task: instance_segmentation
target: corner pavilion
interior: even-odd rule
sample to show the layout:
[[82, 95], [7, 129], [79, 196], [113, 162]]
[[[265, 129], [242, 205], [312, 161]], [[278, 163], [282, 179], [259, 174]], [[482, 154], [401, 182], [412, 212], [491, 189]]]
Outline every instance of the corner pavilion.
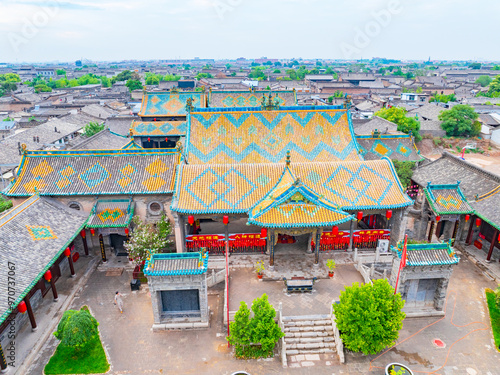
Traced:
[[[414, 203], [404, 192], [390, 159], [383, 157], [379, 160], [364, 160], [362, 151], [354, 135], [348, 101], [344, 106], [281, 107], [269, 97], [269, 103], [263, 102], [261, 107], [199, 108], [188, 107], [186, 144], [181, 162], [178, 167], [171, 210], [174, 216], [178, 252], [198, 251], [204, 246], [212, 254], [223, 253], [225, 245], [224, 231], [228, 231], [229, 252], [269, 252], [270, 266], [274, 267], [275, 248], [277, 244], [295, 242], [297, 236], [308, 235], [306, 242], [301, 242], [305, 251], [314, 251], [316, 265], [321, 251], [376, 247], [379, 239], [390, 239], [393, 245], [402, 238], [404, 209]], [[221, 223], [228, 220], [230, 224], [226, 226]]]

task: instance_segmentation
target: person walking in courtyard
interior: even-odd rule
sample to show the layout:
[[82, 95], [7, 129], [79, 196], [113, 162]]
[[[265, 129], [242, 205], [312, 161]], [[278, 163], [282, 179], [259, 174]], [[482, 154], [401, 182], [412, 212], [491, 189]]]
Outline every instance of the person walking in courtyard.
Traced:
[[114, 304], [117, 305], [120, 311], [120, 313], [123, 313], [123, 304], [122, 295], [117, 291], [114, 298]]

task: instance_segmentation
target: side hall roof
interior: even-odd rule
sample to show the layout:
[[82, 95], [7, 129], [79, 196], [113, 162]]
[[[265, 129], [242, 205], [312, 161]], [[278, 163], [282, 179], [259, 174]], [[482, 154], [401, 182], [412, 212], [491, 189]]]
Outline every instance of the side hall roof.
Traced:
[[437, 185], [433, 185], [429, 183], [424, 189], [424, 192], [433, 211], [437, 214], [464, 214], [473, 212], [472, 208], [463, 194], [460, 188], [459, 183], [455, 184]]
[[380, 135], [376, 137], [373, 135], [357, 135], [356, 139], [360, 146], [361, 153], [366, 160], [377, 160], [384, 156], [388, 157], [392, 160], [405, 161], [421, 161], [423, 158], [416, 146], [413, 139], [410, 135]]
[[[17, 306], [24, 297], [43, 276], [46, 271], [52, 266], [83, 228], [88, 218], [88, 214], [72, 209], [52, 198], [34, 195], [0, 217], [0, 263], [4, 268], [5, 276], [0, 278], [0, 325]], [[15, 288], [9, 288], [7, 273], [13, 266], [15, 270]], [[13, 296], [9, 291], [14, 290]]]
[[175, 166], [180, 162], [180, 152], [176, 149], [122, 149], [118, 150], [80, 150], [58, 151], [25, 151], [15, 181], [5, 189], [4, 194], [8, 196], [29, 196], [37, 191], [40, 195], [57, 196], [131, 194], [149, 194], [168, 193], [172, 192], [175, 178]]
[[339, 106], [285, 107], [277, 109], [267, 110], [260, 108], [226, 108], [195, 110], [188, 115], [188, 130], [186, 151], [189, 164], [226, 164], [249, 163], [276, 163], [284, 161], [288, 150], [293, 160], [299, 162], [354, 160], [362, 160], [352, 128], [349, 111]]
[[130, 129], [134, 137], [135, 136], [185, 136], [186, 134], [187, 125], [186, 121], [152, 121], [148, 122], [144, 121], [133, 121]]
[[[209, 165], [197, 164], [179, 164], [175, 192], [175, 198], [172, 204], [172, 210], [183, 213], [247, 213], [275, 187], [283, 174], [285, 163], [268, 163], [264, 164], [215, 164]], [[315, 195], [344, 210], [373, 209], [389, 209], [410, 206], [412, 202], [402, 189], [392, 163], [388, 158], [376, 161], [352, 161], [291, 163], [289, 169], [305, 184], [314, 190]]]
[[202, 92], [145, 92], [143, 95], [141, 109], [138, 115], [144, 117], [156, 117], [179, 116], [187, 116], [186, 105], [188, 98], [191, 98], [193, 107], [198, 108], [206, 108], [206, 95]]

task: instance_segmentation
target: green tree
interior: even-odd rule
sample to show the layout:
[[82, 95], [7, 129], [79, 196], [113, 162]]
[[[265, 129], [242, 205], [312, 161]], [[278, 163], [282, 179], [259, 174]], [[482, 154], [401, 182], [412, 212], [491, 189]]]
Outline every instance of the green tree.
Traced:
[[85, 124], [83, 135], [86, 137], [90, 137], [98, 133], [103, 130], [104, 130], [105, 126], [104, 124], [100, 124], [96, 122], [89, 122], [86, 126]]
[[491, 83], [493, 79], [489, 76], [485, 75], [483, 75], [479, 77], [478, 78], [475, 82], [475, 83], [479, 84], [483, 87], [485, 87], [487, 86]]
[[477, 121], [478, 116], [473, 107], [466, 105], [459, 104], [452, 107], [451, 109], [443, 111], [438, 117], [441, 122], [442, 120], [441, 126], [448, 136], [456, 136], [461, 137], [474, 136], [478, 135], [477, 125], [473, 124]]
[[101, 83], [102, 87], [111, 87], [111, 83], [109, 78], [105, 76], [101, 76], [100, 78], [99, 76]]
[[283, 66], [282, 65], [282, 63], [278, 61], [274, 63], [274, 66], [279, 67]]
[[385, 119], [394, 123], [397, 125], [397, 130], [409, 134], [410, 130], [418, 143], [422, 138], [419, 133], [420, 127], [420, 122], [414, 118], [405, 116], [407, 111], [403, 108], [397, 107], [392, 107], [390, 108], [383, 108], [376, 112], [375, 115]]
[[397, 174], [403, 188], [404, 189], [408, 186], [410, 185], [413, 173], [415, 166], [415, 162], [411, 161], [404, 161], [392, 160], [393, 163]]
[[0, 213], [9, 209], [13, 206], [13, 205], [12, 201], [8, 200], [6, 200], [1, 194], [0, 197]]
[[274, 74], [278, 74], [282, 72], [281, 71], [280, 69], [274, 69], [273, 72]]
[[34, 87], [36, 93], [45, 92], [52, 92], [52, 88], [48, 86], [45, 84], [39, 84]]
[[488, 92], [492, 97], [496, 97], [500, 96], [500, 75], [497, 75], [494, 80], [490, 83]]
[[400, 294], [394, 294], [394, 289], [385, 279], [373, 280], [373, 284], [360, 284], [356, 282], [351, 286], [342, 291], [339, 300], [340, 304], [332, 304], [335, 315], [335, 320], [345, 347], [353, 352], [361, 352], [366, 355], [371, 354], [376, 354], [388, 346], [393, 345], [399, 336], [405, 314], [402, 310], [404, 303]]
[[158, 76], [154, 75], [148, 75], [147, 77], [146, 75], [145, 84], [148, 85], [159, 85], [160, 81], [160, 78]]
[[230, 335], [227, 339], [229, 343], [235, 347], [235, 356], [238, 358], [247, 358], [252, 357], [250, 347], [251, 342], [250, 319], [250, 311], [247, 305], [244, 301], [240, 301], [240, 307], [234, 317], [234, 321], [230, 323]]
[[88, 310], [83, 308], [80, 310], [71, 310], [65, 311], [57, 328], [57, 330], [54, 334], [56, 338], [60, 340], [63, 346], [72, 347], [76, 349], [81, 349], [89, 342], [99, 334], [97, 328], [99, 324], [96, 319], [92, 316]]
[[196, 77], [198, 80], [204, 78], [213, 78], [213, 75], [209, 73], [203, 73], [201, 72], [197, 74]]
[[179, 75], [166, 74], [163, 78], [164, 81], [179, 81], [181, 78], [181, 76]]
[[57, 69], [56, 72], [57, 75], [66, 75], [66, 71], [62, 69]]
[[141, 265], [148, 258], [149, 254], [154, 254], [163, 249], [169, 251], [172, 243], [168, 238], [172, 231], [170, 222], [166, 218], [165, 213], [157, 223], [148, 223], [141, 221], [138, 216], [134, 216], [133, 221], [135, 227], [128, 240], [124, 245], [129, 254], [129, 258], [132, 258], [136, 265]]
[[117, 75], [111, 78], [111, 83], [113, 84], [120, 81], [127, 81], [131, 79], [132, 79], [132, 72], [129, 70], [124, 70]]
[[238, 358], [251, 358], [268, 357], [272, 356], [276, 344], [284, 334], [278, 325], [275, 321], [276, 312], [269, 302], [267, 294], [263, 294], [262, 297], [255, 299], [252, 304], [253, 317], [249, 320], [250, 312], [246, 304], [242, 302], [238, 311], [235, 316], [235, 320], [230, 325], [230, 335], [227, 339], [231, 344], [235, 345], [235, 353]]
[[433, 96], [430, 98], [429, 102], [442, 102], [440, 103], [456, 102], [457, 100], [455, 94], [443, 95], [445, 94], [437, 94], [437, 92], [434, 92]]
[[477, 70], [481, 69], [482, 64], [481, 63], [473, 62], [475, 63], [471, 63], [467, 66], [470, 68], [474, 70]]
[[227, 63], [225, 66], [228, 71], [232, 66], [231, 64]]
[[140, 80], [135, 80], [129, 79], [126, 84], [126, 85], [129, 89], [130, 93], [131, 92], [135, 90], [139, 90], [143, 88], [143, 86]]
[[419, 94], [423, 92], [423, 91], [422, 87], [418, 87], [416, 91], [417, 94]]

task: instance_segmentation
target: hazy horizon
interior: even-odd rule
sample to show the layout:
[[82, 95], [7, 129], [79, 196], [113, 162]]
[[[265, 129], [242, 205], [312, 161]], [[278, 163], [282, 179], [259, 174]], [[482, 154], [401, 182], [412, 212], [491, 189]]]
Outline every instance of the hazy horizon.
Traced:
[[421, 60], [500, 61], [500, 49], [492, 47], [493, 36], [499, 27], [493, 16], [500, 14], [500, 1], [486, 0], [472, 5], [470, 1], [450, 0], [410, 2], [406, 0], [362, 0], [329, 2], [314, 0], [162, 0], [129, 1], [95, 0], [40, 1], [36, 0], [0, 0], [0, 14], [8, 16], [0, 18], [0, 62], [71, 62], [82, 58], [97, 61], [190, 59], [196, 57], [220, 60], [242, 57], [250, 59], [262, 57], [284, 59], [301, 57], [305, 59], [370, 59], [374, 57], [402, 60]]

